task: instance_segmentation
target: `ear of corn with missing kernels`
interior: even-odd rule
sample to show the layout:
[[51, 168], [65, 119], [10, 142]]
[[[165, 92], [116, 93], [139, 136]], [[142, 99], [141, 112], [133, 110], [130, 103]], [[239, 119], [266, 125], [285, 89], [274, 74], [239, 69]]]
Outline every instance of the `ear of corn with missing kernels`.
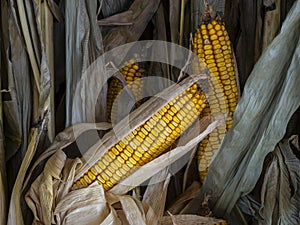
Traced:
[[209, 104], [201, 116], [205, 116], [211, 114], [212, 116], [218, 113], [229, 113], [228, 118], [226, 122], [226, 126], [219, 126], [200, 143], [198, 153], [198, 163], [200, 176], [200, 180], [203, 182], [207, 172], [208, 167], [214, 154], [219, 148], [222, 140], [227, 130], [231, 128], [233, 115], [238, 101], [238, 91], [235, 70], [235, 62], [231, 48], [231, 44], [224, 23], [221, 22], [219, 18], [213, 19], [204, 20], [195, 34], [193, 42], [194, 42], [193, 51], [208, 67], [210, 72], [209, 82], [211, 87], [209, 93], [208, 100], [209, 98]]
[[87, 172], [74, 183], [74, 186], [89, 185], [95, 181], [103, 185], [106, 190], [108, 190], [127, 177], [141, 166], [152, 160], [161, 154], [172, 145], [181, 134], [198, 119], [199, 115], [206, 106], [205, 99], [205, 95], [199, 91], [198, 85], [195, 84], [188, 88], [167, 104], [146, 121], [146, 122], [134, 130], [124, 138], [108, 150]]
[[[124, 78], [126, 82], [127, 87], [131, 90], [135, 98], [138, 100], [141, 98], [142, 88], [143, 88], [142, 81], [142, 71], [140, 67], [134, 60], [130, 60], [129, 62], [125, 63], [123, 67], [120, 70], [120, 71]], [[111, 122], [116, 116], [118, 112], [118, 108], [116, 103], [114, 103], [115, 100], [118, 95], [121, 91], [122, 90], [122, 86], [121, 82], [117, 78], [113, 77], [110, 82], [109, 84], [107, 98], [107, 117], [109, 122]], [[136, 106], [138, 106], [138, 102], [137, 101]]]

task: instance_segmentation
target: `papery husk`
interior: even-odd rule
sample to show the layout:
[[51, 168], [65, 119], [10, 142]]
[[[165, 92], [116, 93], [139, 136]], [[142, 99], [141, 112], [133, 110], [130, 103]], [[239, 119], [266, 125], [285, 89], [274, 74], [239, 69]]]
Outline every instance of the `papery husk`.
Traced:
[[116, 0], [112, 2], [112, 1], [107, 0], [103, 0], [102, 3], [101, 11], [102, 11], [104, 18], [105, 18], [109, 17], [113, 15], [117, 15], [119, 13], [123, 11], [129, 7], [132, 1], [128, 0]]
[[11, 192], [16, 177], [27, 148], [31, 113], [32, 112], [31, 105], [31, 92], [30, 94], [31, 86], [30, 82], [31, 70], [29, 60], [26, 48], [23, 38], [20, 32], [20, 26], [18, 22], [17, 7], [10, 1], [1, 1], [2, 45], [1, 57], [2, 59], [1, 78], [3, 82], [1, 87], [3, 100], [2, 103], [3, 123], [5, 127], [4, 137], [5, 145], [5, 159], [7, 162], [7, 175], [10, 179], [8, 181], [8, 192]]
[[104, 45], [106, 51], [130, 42], [137, 41], [139, 40], [149, 22], [158, 8], [159, 6], [160, 0], [135, 0], [131, 5], [127, 11], [132, 12], [127, 14], [128, 20], [132, 20], [132, 25], [128, 26], [122, 26], [111, 30], [104, 38]]
[[190, 201], [198, 195], [200, 191], [201, 185], [200, 183], [195, 181], [195, 182], [192, 183], [178, 199], [167, 209], [167, 211], [174, 215], [181, 214], [182, 210], [187, 206]]
[[221, 223], [226, 221], [223, 220], [210, 217], [203, 217], [195, 215], [169, 215], [171, 216], [167, 216], [163, 217], [161, 225], [210, 225]]
[[39, 12], [38, 16], [40, 24], [41, 33], [41, 37], [43, 44], [46, 60], [47, 58], [47, 64], [49, 68], [50, 77], [49, 82], [50, 82], [49, 93], [49, 106], [47, 107], [48, 113], [48, 119], [49, 119], [47, 127], [48, 129], [48, 136], [51, 143], [55, 136], [55, 106], [54, 102], [55, 92], [54, 88], [55, 88], [54, 64], [54, 49], [53, 36], [54, 18], [52, 14], [53, 10], [58, 11], [53, 8], [50, 8], [48, 2], [52, 2], [52, 6], [57, 5], [53, 1], [49, 1], [38, 1], [39, 7]]
[[126, 26], [133, 25], [133, 12], [131, 11], [126, 11], [109, 17], [107, 17], [98, 21], [98, 25], [103, 26]]
[[[7, 184], [6, 167], [5, 154], [4, 143], [3, 124], [3, 116], [2, 112], [3, 108], [2, 101], [2, 94], [0, 94], [0, 224], [6, 224], [7, 216]], [[0, 89], [2, 82], [0, 78], [0, 80]], [[1, 54], [0, 56], [0, 61], [1, 59]], [[1, 65], [0, 63], [0, 67], [1, 69]], [[1, 41], [0, 44], [2, 44]]]
[[271, 154], [271, 160], [268, 164], [261, 190], [261, 203], [258, 220], [260, 225], [267, 224], [276, 224], [280, 225], [287, 224], [297, 224], [300, 220], [300, 194], [299, 190], [300, 186], [300, 161], [296, 156], [292, 149], [299, 154], [298, 140], [298, 136], [294, 136], [289, 139], [291, 140], [286, 139], [279, 143]]
[[33, 164], [31, 168], [28, 172], [28, 174], [25, 181], [24, 182], [24, 187], [23, 189], [28, 186], [30, 182], [34, 177], [36, 169], [42, 164], [47, 159], [53, 155], [59, 150], [62, 150], [70, 145], [77, 140], [76, 139], [76, 138], [85, 132], [91, 130], [95, 130], [104, 131], [112, 128], [111, 124], [104, 122], [103, 123], [99, 123], [93, 124], [85, 123], [77, 124], [66, 129], [62, 132], [57, 135], [54, 140], [51, 146], [42, 153], [39, 157]]
[[40, 136], [43, 133], [37, 128], [33, 128], [32, 132], [27, 150], [24, 158], [23, 159], [20, 169], [13, 188], [10, 203], [8, 217], [7, 225], [23, 225], [24, 223], [21, 206], [22, 198], [22, 187], [26, 172], [36, 151]]
[[[113, 191], [104, 192], [103, 187], [96, 182], [87, 188], [75, 189], [71, 189], [73, 184], [75, 175], [82, 162], [78, 159], [67, 159], [65, 153], [59, 150], [47, 161], [43, 172], [32, 184], [25, 198], [35, 217], [33, 224], [51, 224], [51, 222], [57, 224], [73, 224], [80, 221], [80, 224], [110, 224], [106, 221], [115, 221], [116, 224], [121, 223], [121, 218], [117, 216], [120, 209], [114, 207], [115, 204], [119, 202], [128, 224], [158, 224], [163, 214], [165, 197], [166, 195], [168, 180], [157, 183], [158, 187], [148, 186], [154, 190], [147, 189], [146, 194], [142, 202], [130, 196], [123, 194], [128, 188], [122, 188], [119, 192], [123, 195], [113, 194]], [[177, 155], [167, 154], [166, 152], [164, 160], [159, 162], [161, 163], [148, 166], [148, 170], [143, 166], [137, 172], [144, 169], [143, 174], [150, 177], [149, 172], [155, 169], [158, 171], [172, 163]], [[190, 145], [195, 145], [204, 138], [205, 134], [192, 140], [186, 146], [182, 146], [174, 149], [173, 151], [183, 151], [185, 148], [190, 149]], [[127, 178], [134, 180], [134, 174]], [[135, 181], [134, 185], [138, 185], [140, 181]], [[167, 176], [162, 174], [164, 179]], [[157, 181], [157, 176], [153, 179]], [[157, 193], [162, 193], [162, 195], [157, 195]], [[215, 122], [214, 127], [218, 125]]]
[[[200, 21], [200, 19], [202, 14], [205, 10], [206, 9], [205, 0], [195, 0], [191, 2], [191, 20], [192, 22], [191, 29], [193, 32], [199, 27], [201, 19]], [[207, 1], [209, 5], [210, 6], [217, 12], [219, 16], [223, 16], [225, 11], [225, 2], [227, 1], [219, 0], [209, 0]]]
[[[154, 25], [155, 25], [156, 29], [154, 33], [153, 34], [153, 40], [155, 40], [168, 41], [166, 23], [165, 10], [166, 10], [163, 3], [161, 2], [157, 10], [152, 19]], [[147, 70], [145, 75], [154, 75], [167, 78], [169, 80], [175, 80], [170, 73], [170, 67], [168, 64], [164, 64], [156, 62], [155, 57], [156, 59], [157, 52], [154, 50], [152, 53], [151, 59], [149, 67]], [[168, 50], [167, 45], [165, 45], [165, 52], [169, 51]], [[167, 55], [166, 61], [169, 61], [168, 57]]]
[[265, 15], [263, 23], [264, 23], [263, 28], [264, 28], [263, 33], [263, 43], [262, 50], [263, 50], [268, 47], [268, 46], [276, 36], [278, 33], [280, 29], [281, 21], [281, 14], [280, 9], [281, 11], [280, 2], [282, 1], [278, 0], [270, 0], [268, 1], [264, 1], [264, 6], [267, 7], [272, 7], [272, 5], [276, 7], [274, 8], [276, 9], [265, 12]]
[[180, 12], [180, 0], [170, 0], [169, 3], [170, 4], [169, 11], [170, 9], [169, 17], [169, 21], [173, 21], [170, 24], [170, 31], [171, 41], [178, 44], [179, 42], [179, 30], [180, 16], [179, 18]]
[[[82, 159], [67, 159], [65, 154], [62, 150], [57, 149], [47, 162], [42, 173], [38, 177], [32, 184], [26, 196], [26, 201], [33, 212], [34, 216], [34, 224], [42, 223], [47, 224], [73, 224], [80, 221], [80, 224], [107, 224], [107, 221], [113, 221], [117, 224], [124, 220], [124, 224], [159, 224], [164, 212], [164, 205], [169, 179], [169, 172], [166, 168], [186, 154], [217, 126], [225, 122], [224, 115], [212, 122], [201, 134], [194, 132], [198, 130], [196, 125], [191, 130], [190, 138], [186, 137], [184, 142], [179, 142], [178, 146], [143, 166], [109, 191], [104, 193], [102, 186], [95, 182], [88, 187], [82, 188], [72, 188], [73, 183], [80, 176], [110, 148], [110, 146], [117, 142], [150, 117], [159, 109], [176, 96], [196, 81], [203, 77], [203, 75], [195, 75], [187, 78], [179, 84], [176, 84], [168, 88], [159, 95], [154, 97], [145, 103], [114, 127], [114, 130], [109, 132], [85, 154]], [[125, 194], [130, 190], [148, 179], [153, 176], [153, 183], [149, 182], [149, 185], [144, 196], [143, 201]], [[161, 196], [156, 194], [161, 192]], [[127, 119], [129, 119], [129, 128]], [[161, 180], [157, 179], [161, 176]]]
[[[15, 182], [12, 190], [7, 224], [16, 224], [20, 225], [26, 223], [28, 218], [24, 218], [22, 214], [27, 210], [24, 205], [23, 190], [23, 184], [26, 174], [34, 156], [37, 154], [37, 146], [40, 145], [45, 138], [46, 127], [50, 128], [48, 137], [52, 140], [55, 134], [54, 128], [51, 123], [49, 127], [48, 120], [53, 121], [54, 104], [53, 103], [54, 94], [53, 59], [53, 44], [51, 39], [53, 22], [51, 13], [47, 3], [43, 4], [38, 1], [9, 1], [8, 7], [9, 15], [8, 21], [9, 27], [9, 45], [5, 46], [7, 52], [8, 68], [8, 77], [15, 82], [16, 88], [9, 84], [10, 93], [13, 100], [12, 104], [15, 100], [19, 106], [18, 116], [14, 116], [14, 112], [12, 107], [4, 113], [21, 121], [17, 124], [21, 128], [15, 130], [20, 132], [21, 138], [21, 148], [12, 158], [10, 163], [16, 167], [21, 163], [16, 179], [11, 175], [8, 179]], [[31, 129], [31, 133], [29, 136], [29, 123], [32, 122], [36, 127]], [[52, 77], [52, 95], [50, 99], [50, 74]], [[49, 1], [52, 11], [55, 9], [53, 2]], [[19, 95], [16, 99], [14, 91]], [[22, 159], [22, 163], [17, 162], [18, 159]], [[8, 124], [14, 124], [12, 121]]]
[[[34, 224], [76, 224], [76, 223], [93, 225], [100, 224], [102, 225], [107, 224], [153, 224], [151, 223], [146, 223], [146, 215], [150, 208], [149, 206], [128, 195], [115, 195], [109, 192], [104, 192], [102, 186], [95, 182], [87, 188], [79, 189], [70, 191], [76, 168], [80, 162], [78, 159], [73, 160], [67, 159], [64, 153], [59, 150], [48, 161], [43, 172], [39, 177], [32, 185], [26, 197], [26, 202], [32, 210], [35, 216]], [[47, 204], [43, 203], [47, 200]]]
[[[94, 129], [103, 130], [111, 128], [110, 124], [105, 123], [95, 124], [80, 124], [70, 128], [63, 132], [58, 135], [55, 139], [52, 146], [49, 147], [34, 163], [29, 171], [29, 165], [33, 163], [32, 160], [34, 155], [36, 154], [37, 146], [41, 139], [41, 135], [45, 135], [45, 128], [46, 124], [45, 122], [38, 128], [32, 129], [32, 134], [30, 138], [30, 145], [29, 145], [24, 158], [13, 189], [12, 196], [10, 204], [9, 212], [8, 225], [20, 225], [27, 224], [28, 220], [24, 221], [24, 206], [23, 208], [24, 200], [23, 193], [25, 189], [27, 189], [31, 181], [33, 181], [36, 176], [35, 171], [44, 161], [56, 152], [65, 147], [66, 147], [75, 141], [74, 134], [79, 135], [87, 130]], [[24, 175], [27, 174], [27, 176]]]
[[[150, 179], [149, 183], [145, 192], [143, 196], [142, 203], [151, 206], [147, 208], [146, 219], [147, 224], [154, 224], [152, 225], [160, 224], [160, 219], [163, 215], [165, 208], [166, 198], [171, 175], [168, 170], [168, 168], [164, 168], [166, 169], [163, 169], [158, 173]], [[161, 181], [162, 182], [157, 182], [157, 180]]]
[[[83, 85], [79, 86], [78, 84], [82, 78], [84, 73], [95, 60], [103, 54], [101, 33], [97, 23], [97, 0], [87, 1], [80, 1], [66, 0], [65, 3], [66, 44], [66, 128], [77, 123], [92, 123], [97, 121], [90, 119], [96, 116], [90, 112], [90, 105], [96, 107], [99, 94], [97, 91], [104, 87], [106, 83], [93, 82], [95, 81], [89, 78], [86, 82], [90, 82], [87, 87]], [[97, 71], [101, 71], [100, 75], [105, 72], [104, 63], [98, 59], [97, 64]], [[97, 122], [101, 122], [105, 121], [105, 118], [101, 117]], [[77, 88], [81, 89], [76, 93]], [[74, 102], [79, 102], [79, 104], [74, 104]], [[103, 111], [100, 116], [104, 115]], [[103, 107], [101, 104], [101, 110]]]

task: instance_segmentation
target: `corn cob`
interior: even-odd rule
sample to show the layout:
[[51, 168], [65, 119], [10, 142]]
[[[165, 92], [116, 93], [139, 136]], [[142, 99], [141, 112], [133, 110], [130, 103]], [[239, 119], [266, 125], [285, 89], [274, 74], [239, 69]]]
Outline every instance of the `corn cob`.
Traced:
[[151, 117], [143, 124], [134, 130], [122, 140], [109, 149], [85, 174], [74, 183], [74, 186], [88, 185], [95, 181], [104, 186], [104, 189], [108, 190], [128, 176], [138, 168], [157, 157], [170, 147], [175, 140], [198, 118], [204, 107], [206, 107], [205, 96], [203, 93], [198, 91], [198, 85], [194, 84], [168, 103]]
[[[126, 84], [131, 90], [136, 99], [138, 100], [141, 98], [142, 88], [142, 73], [140, 68], [138, 64], [133, 61], [135, 60], [131, 60], [123, 66], [120, 70], [121, 74], [123, 75], [126, 82]], [[117, 105], [113, 105], [114, 102], [116, 98], [121, 91], [122, 89], [122, 85], [120, 81], [116, 78], [112, 78], [112, 79], [109, 85], [107, 99], [107, 117], [109, 122], [111, 122], [112, 118], [116, 118], [118, 107], [117, 109]], [[138, 103], [135, 105], [138, 106]]]
[[210, 76], [209, 80], [211, 88], [209, 94], [209, 105], [203, 112], [202, 116], [211, 114], [212, 116], [218, 113], [228, 113], [229, 115], [225, 126], [220, 126], [217, 128], [200, 143], [198, 153], [198, 163], [200, 176], [200, 180], [203, 182], [207, 172], [207, 170], [213, 156], [218, 149], [227, 130], [231, 128], [233, 115], [238, 101], [238, 92], [235, 72], [233, 55], [228, 34], [223, 23], [218, 19], [211, 19], [207, 20], [201, 24], [194, 37], [194, 46], [193, 51], [206, 64], [210, 71]]

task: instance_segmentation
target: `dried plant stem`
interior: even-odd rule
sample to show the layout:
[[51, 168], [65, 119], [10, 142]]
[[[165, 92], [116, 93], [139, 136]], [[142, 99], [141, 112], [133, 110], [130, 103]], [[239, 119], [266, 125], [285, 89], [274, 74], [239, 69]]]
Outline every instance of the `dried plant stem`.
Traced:
[[28, 53], [31, 64], [32, 69], [34, 77], [35, 85], [36, 88], [38, 93], [40, 93], [40, 85], [39, 87], [40, 79], [40, 73], [37, 61], [35, 57], [34, 51], [28, 25], [26, 14], [26, 10], [24, 6], [24, 2], [21, 0], [17, 0], [18, 11], [20, 18], [21, 27], [23, 32], [24, 37]]
[[236, 205], [235, 207], [240, 217], [243, 222], [243, 225], [248, 225], [248, 224], [242, 212], [238, 206]]
[[183, 41], [184, 25], [184, 18], [185, 4], [185, 0], [181, 0], [181, 8], [180, 23], [180, 36], [179, 45], [181, 45], [182, 47]]
[[[6, 195], [7, 197], [6, 180], [6, 169], [5, 164], [6, 166], [5, 157], [4, 144], [3, 125], [3, 116], [2, 111], [3, 113], [2, 104], [2, 95], [0, 95], [0, 224], [6, 224], [7, 206], [7, 200]], [[1, 84], [1, 79], [0, 82], [0, 87], [2, 87]]]
[[42, 18], [41, 19], [42, 23], [43, 41], [47, 58], [47, 60], [50, 72], [50, 98], [49, 115], [48, 132], [48, 136], [51, 142], [52, 142], [55, 136], [55, 116], [54, 95], [55, 92], [54, 87], [54, 55], [53, 34], [53, 17], [49, 7], [46, 0], [41, 3], [41, 7], [40, 9], [42, 13], [41, 14]]
[[26, 14], [26, 11], [23, 0], [17, 0], [18, 11], [20, 19], [21, 27], [25, 42], [31, 66], [33, 73], [34, 78], [32, 82], [33, 91], [32, 92], [32, 116], [32, 120], [34, 124], [37, 124], [39, 120], [39, 106], [40, 84], [40, 72], [37, 60], [34, 51], [32, 40], [30, 35], [29, 26]]

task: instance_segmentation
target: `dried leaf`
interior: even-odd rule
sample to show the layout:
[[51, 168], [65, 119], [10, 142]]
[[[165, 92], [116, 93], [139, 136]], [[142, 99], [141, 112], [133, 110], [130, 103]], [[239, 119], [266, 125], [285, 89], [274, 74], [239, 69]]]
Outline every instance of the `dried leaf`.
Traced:
[[31, 168], [23, 185], [25, 189], [29, 184], [30, 179], [32, 179], [33, 174], [40, 164], [55, 153], [56, 152], [65, 148], [74, 142], [80, 135], [89, 130], [97, 130], [101, 131], [106, 130], [111, 128], [111, 125], [107, 123], [87, 124], [82, 123], [84, 124], [78, 124], [70, 127], [66, 129], [62, 132], [57, 135], [54, 141], [50, 147], [44, 151], [34, 163]]
[[103, 14], [104, 18], [111, 16], [122, 11], [123, 11], [128, 8], [128, 7], [131, 2], [132, 1], [126, 0], [116, 0], [112, 2], [112, 1], [107, 0], [103, 0], [102, 5], [102, 9], [101, 7]]
[[278, 216], [278, 208], [277, 191], [280, 189], [278, 181], [279, 177], [279, 171], [280, 169], [278, 164], [278, 160], [275, 156], [266, 172], [264, 179], [264, 181], [261, 192], [262, 192], [261, 201], [262, 207], [261, 205], [260, 214], [262, 217], [262, 219], [260, 224], [265, 224], [267, 225], [276, 223], [276, 221], [278, 221], [279, 214]]
[[264, 27], [263, 34], [263, 43], [262, 50], [264, 50], [272, 41], [276, 36], [279, 31], [281, 23], [280, 5], [280, 1], [278, 0], [272, 0], [268, 1], [268, 5], [265, 5], [265, 7], [269, 7], [273, 5], [274, 3], [275, 8], [274, 10], [268, 11], [265, 13], [264, 22], [263, 29]]
[[55, 136], [55, 106], [54, 102], [55, 92], [55, 87], [54, 64], [54, 42], [53, 44], [54, 36], [54, 32], [53, 28], [54, 24], [54, 20], [48, 3], [54, 0], [50, 0], [45, 2], [40, 2], [39, 6], [38, 15], [40, 19], [41, 39], [43, 43], [44, 51], [44, 57], [46, 57], [47, 65], [49, 72], [49, 81], [50, 85], [49, 90], [49, 106], [44, 103], [48, 112], [48, 120], [49, 118], [48, 127], [48, 136], [51, 143]]
[[51, 11], [53, 15], [58, 21], [59, 22], [63, 22], [64, 20], [64, 16], [60, 10], [58, 5], [56, 4], [54, 0], [47, 0], [47, 2], [46, 0], [47, 4]]
[[[3, 124], [3, 119], [2, 108], [3, 110], [2, 101], [2, 97], [0, 93], [0, 224], [6, 224], [7, 216], [7, 186], [6, 167], [5, 154], [4, 143]], [[0, 88], [2, 83], [0, 78]], [[1, 64], [0, 66], [1, 68]]]
[[133, 12], [129, 10], [109, 17], [107, 17], [98, 21], [98, 25], [103, 26], [112, 26], [129, 25], [133, 25]]
[[170, 4], [169, 11], [170, 30], [171, 34], [171, 41], [174, 43], [178, 44], [179, 42], [179, 26], [180, 16], [179, 18], [180, 12], [180, 0], [170, 0], [169, 3]]
[[1, 1], [2, 30], [5, 34], [3, 37], [3, 54], [1, 55], [3, 64], [1, 70], [3, 83], [1, 88], [7, 90], [2, 94], [3, 98], [3, 124], [5, 128], [5, 143], [6, 149], [5, 155], [7, 163], [7, 176], [10, 177], [8, 184], [9, 193], [11, 191], [23, 158], [25, 154], [27, 147], [31, 113], [31, 93], [27, 90], [31, 90], [31, 70], [26, 47], [24, 44], [24, 40], [20, 32], [20, 28], [17, 15], [18, 12], [16, 6], [9, 2], [5, 1]]
[[190, 224], [197, 225], [208, 225], [221, 223], [226, 221], [218, 219], [217, 219], [209, 217], [203, 217], [195, 215], [170, 215], [172, 216], [167, 216], [163, 217], [162, 224], [163, 225], [192, 225]]
[[33, 182], [29, 191], [26, 196], [26, 202], [30, 207], [34, 215], [34, 220], [33, 224], [59, 224], [69, 225], [76, 223], [93, 225], [100, 224], [122, 224], [117, 209], [113, 205], [117, 206], [116, 202], [121, 204], [123, 219], [125, 225], [127, 220], [129, 224], [145, 224], [145, 213], [142, 203], [129, 196], [117, 196], [104, 191], [103, 187], [96, 182], [87, 188], [72, 190], [70, 189], [72, 185], [76, 168], [81, 164], [78, 159], [73, 160], [67, 159], [64, 153], [59, 150], [49, 159], [42, 174]]
[[263, 187], [261, 191], [261, 203], [259, 224], [297, 224], [300, 220], [300, 204], [299, 206], [300, 198], [299, 190], [300, 186], [300, 169], [299, 165], [300, 161], [294, 154], [290, 146], [292, 144], [287, 140], [279, 143], [272, 154], [273, 157], [271, 162], [267, 169], [264, 179]]
[[140, 37], [144, 31], [147, 25], [157, 10], [160, 2], [160, 0], [135, 0], [132, 4], [128, 10], [134, 12], [132, 17], [133, 21], [133, 25], [126, 27], [119, 27], [115, 29], [111, 30], [111, 32], [104, 37], [104, 42], [105, 50], [110, 50], [114, 48], [130, 42], [137, 41]]
[[[39, 93], [40, 93], [40, 70], [38, 65], [39, 65], [41, 57], [38, 47], [39, 42], [37, 36], [36, 28], [34, 25], [34, 18], [36, 18], [33, 14], [31, 10], [31, 6], [29, 3], [29, 1], [25, 2], [25, 6], [23, 1], [19, 0], [17, 0], [17, 10], [16, 10], [19, 15], [20, 21], [21, 21], [21, 25], [22, 33], [24, 37], [27, 50], [35, 82], [35, 86]], [[30, 36], [30, 31], [32, 32], [32, 36]], [[26, 12], [28, 13], [28, 17], [27, 18]]]
[[[66, 92], [66, 127], [72, 124], [75, 124], [81, 122], [95, 122], [93, 119], [95, 115], [89, 110], [94, 108], [97, 105], [98, 93], [104, 85], [104, 83], [99, 83], [92, 79], [86, 79], [85, 82], [88, 82], [88, 87], [86, 83], [77, 84], [85, 76], [89, 76], [89, 74], [83, 75], [89, 67], [102, 53], [101, 38], [101, 34], [97, 24], [97, 0], [89, 1], [76, 1], [66, 0], [66, 12], [65, 16], [66, 26], [66, 78], [67, 85]], [[101, 73], [105, 73], [104, 63], [99, 60], [97, 62], [97, 71], [101, 71]]]
[[258, 211], [261, 205], [260, 204], [260, 203], [251, 196], [249, 195], [248, 195], [240, 198], [238, 202], [238, 206], [242, 211], [248, 215], [250, 215], [254, 217]]
[[189, 186], [185, 191], [171, 206], [167, 211], [171, 213], [172, 214], [180, 214], [180, 213], [188, 204], [193, 198], [197, 196], [200, 190], [201, 186], [199, 182], [195, 182], [190, 186]]
[[[167, 168], [166, 168], [151, 178], [151, 179], [143, 196], [143, 200], [142, 202], [147, 204], [149, 207], [148, 211], [146, 215], [146, 224], [156, 225], [160, 224], [160, 222], [163, 216], [165, 208], [166, 197], [167, 195], [168, 187], [170, 180], [170, 175]], [[162, 182], [157, 182], [157, 181], [161, 181]]]
[[[152, 20], [155, 27], [155, 29], [153, 33], [153, 40], [157, 40], [168, 41], [167, 38], [166, 22], [165, 13], [165, 9], [163, 3], [161, 2]], [[158, 53], [154, 50], [151, 55], [151, 59], [149, 67], [147, 70], [147, 75], [150, 76], [154, 75], [157, 76], [164, 77], [170, 80], [174, 81], [175, 79], [172, 78], [170, 73], [170, 69], [168, 64], [163, 64], [158, 62], [157, 63], [155, 58], [157, 54]], [[167, 53], [168, 50], [168, 46], [166, 45], [165, 44], [164, 48]], [[166, 58], [167, 62], [170, 59]], [[163, 86], [163, 83], [159, 85]], [[164, 88], [166, 87], [162, 87], [162, 91]]]
[[33, 157], [36, 151], [37, 145], [39, 141], [40, 136], [42, 133], [36, 128], [35, 127], [32, 131], [32, 135], [29, 144], [24, 158], [21, 165], [12, 193], [9, 210], [8, 219], [7, 225], [23, 225], [23, 217], [21, 207], [22, 184], [25, 178], [25, 175]]

